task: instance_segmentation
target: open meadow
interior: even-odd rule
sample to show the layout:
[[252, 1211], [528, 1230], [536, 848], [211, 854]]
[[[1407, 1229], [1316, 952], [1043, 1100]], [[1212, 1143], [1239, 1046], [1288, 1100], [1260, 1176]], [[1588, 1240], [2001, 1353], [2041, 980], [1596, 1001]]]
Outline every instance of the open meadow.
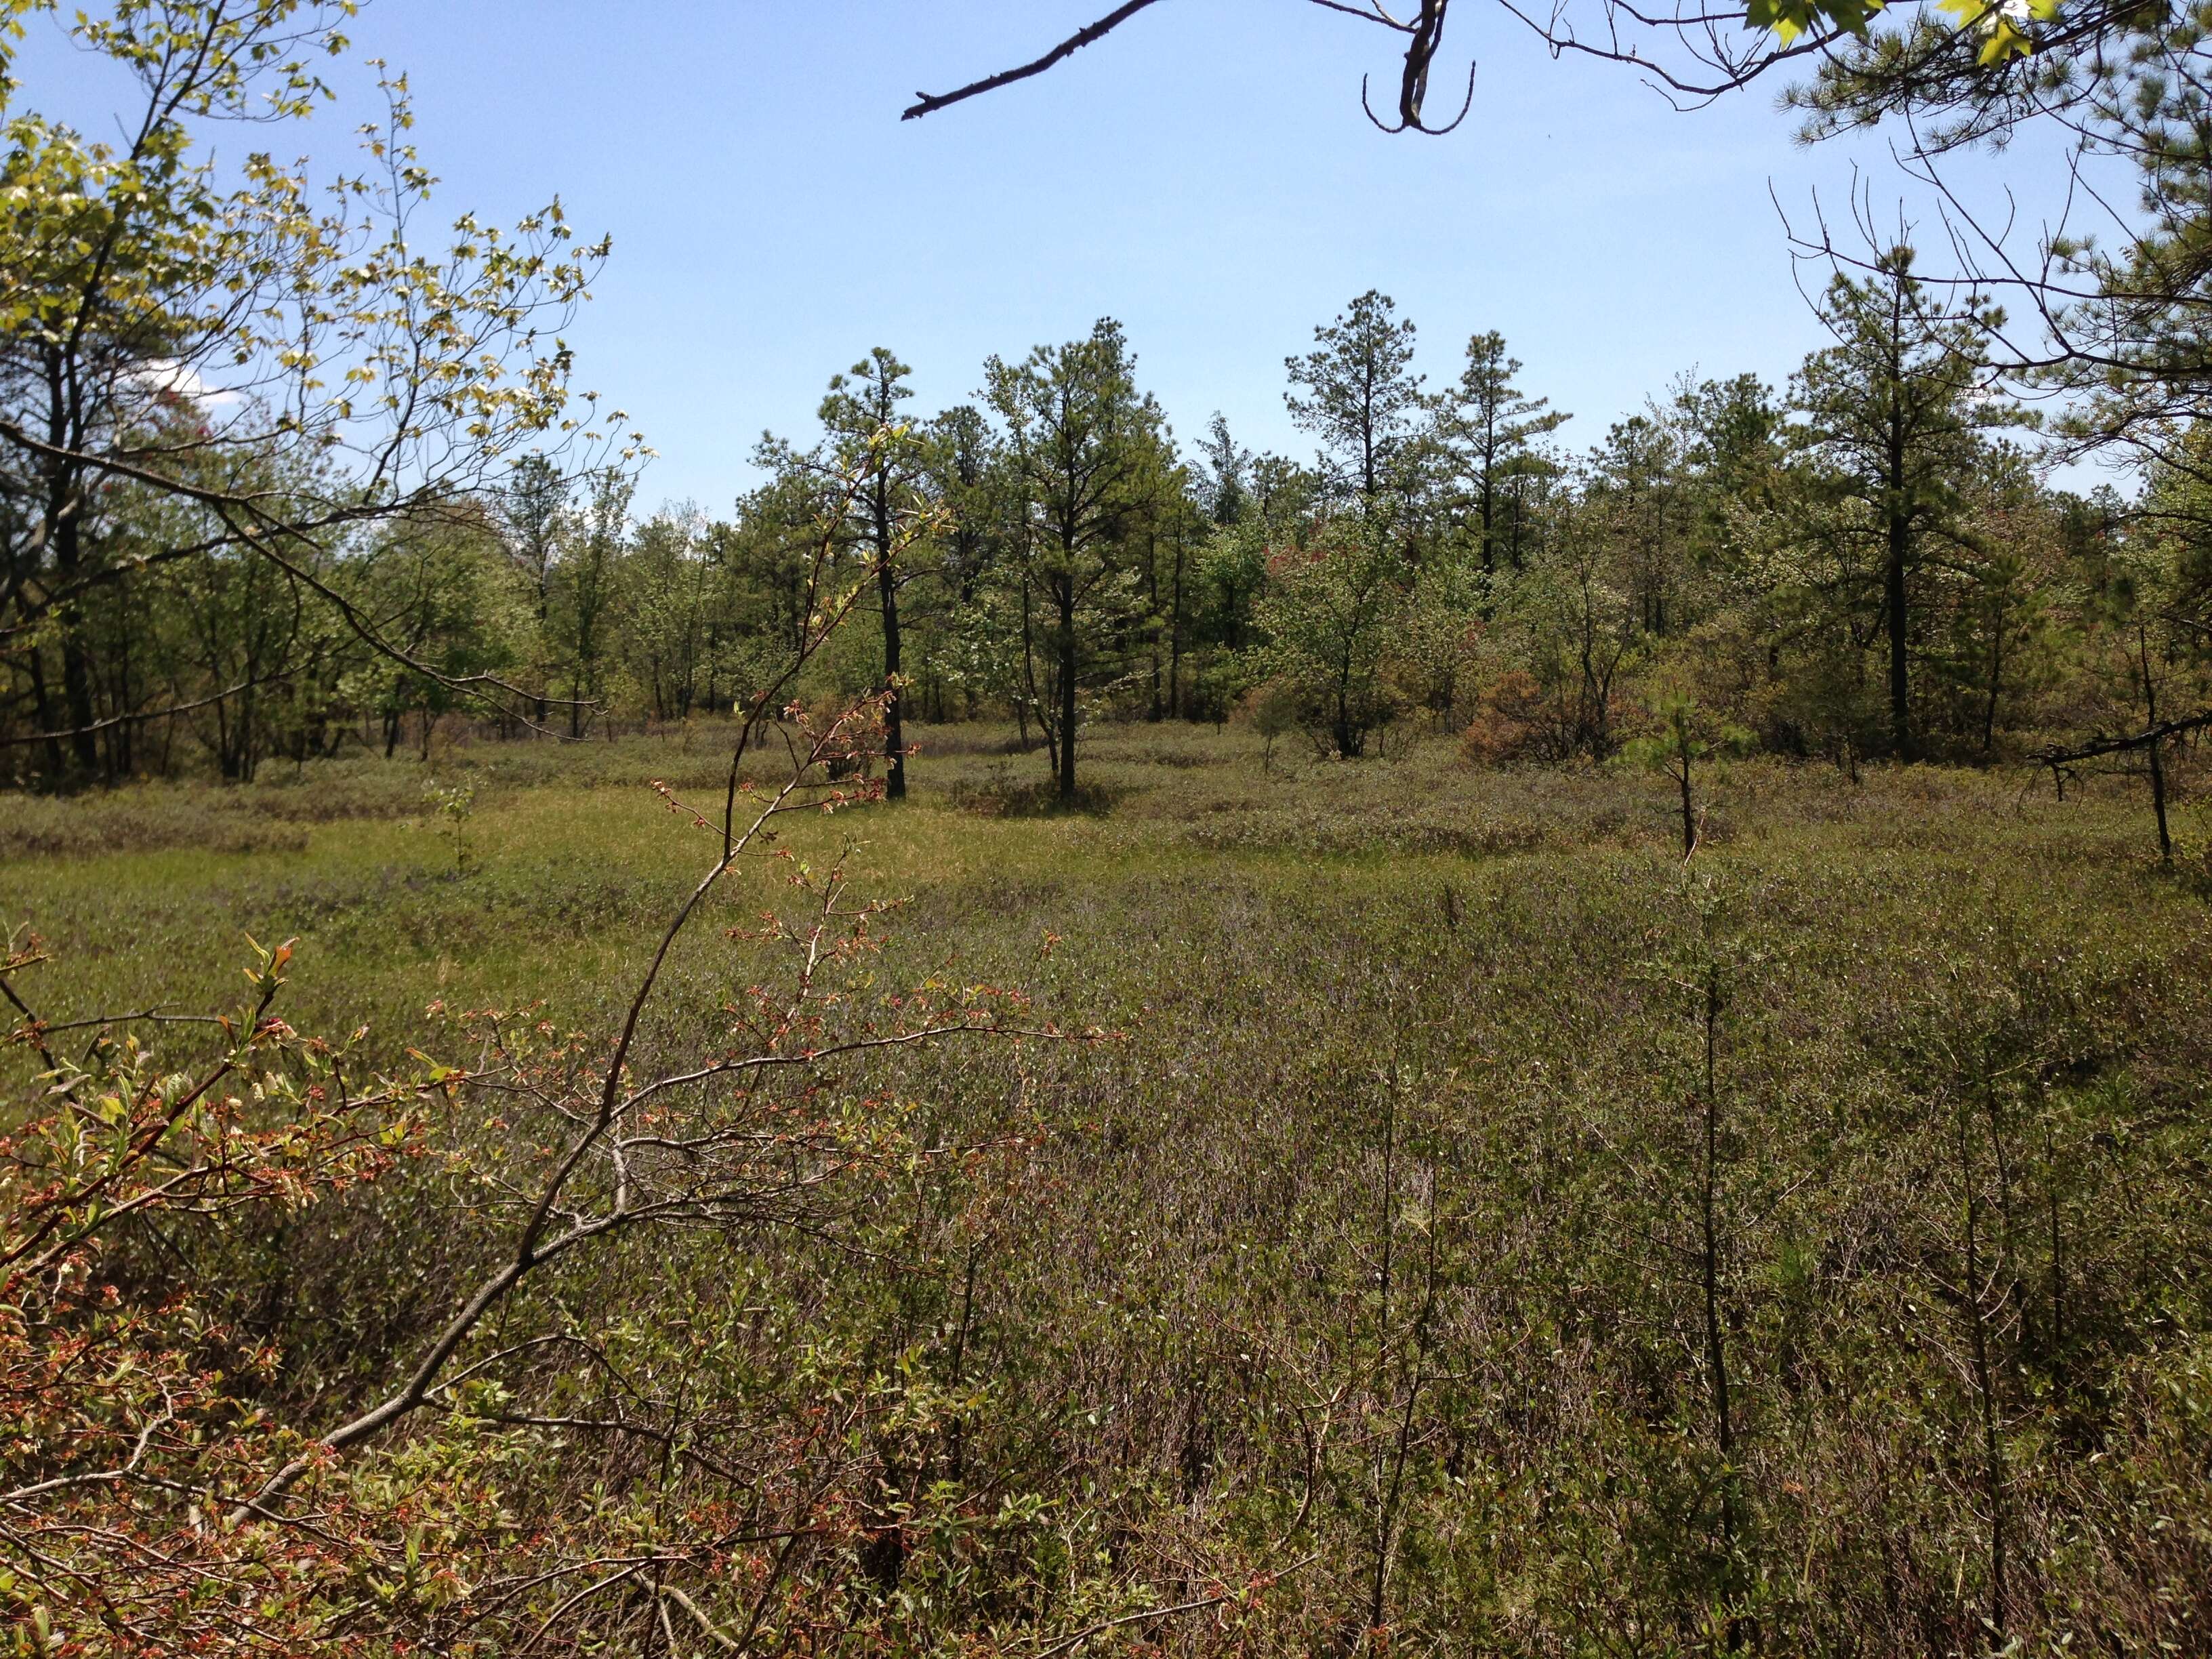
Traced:
[[576, 0], [0, 0], [0, 1659], [2212, 1659], [2212, 0], [1048, 0], [599, 7]]
[[[644, 1534], [672, 1492], [659, 1459], [696, 1457], [688, 1503], [726, 1504], [720, 1540], [680, 1564], [704, 1617], [775, 1651], [869, 1628], [904, 1652], [1091, 1627], [1175, 1653], [1325, 1651], [1384, 1626], [1408, 1651], [1632, 1652], [1764, 1641], [1773, 1651], [1964, 1651], [1989, 1627], [2209, 1641], [2212, 1152], [2212, 921], [2201, 807], [2178, 807], [2179, 861], [2160, 866], [2137, 784], [2078, 782], [2063, 802], [2024, 771], [1739, 763], [1704, 780], [1705, 840], [1685, 867], [1669, 783], [1627, 767], [1474, 771], [1442, 742], [1348, 763], [1245, 729], [1102, 727], [1090, 748], [1092, 811], [1045, 811], [1044, 763], [995, 726], [923, 728], [910, 799], [781, 820], [786, 845], [817, 868], [851, 843], [854, 890], [899, 898], [883, 951], [839, 967], [860, 1001], [927, 979], [1025, 989], [1025, 1024], [1105, 1030], [1102, 1041], [937, 1044], [855, 1056], [803, 1091], [811, 1109], [860, 1113], [904, 1150], [842, 1166], [831, 1206], [796, 1224], [637, 1233], [574, 1256], [456, 1356], [461, 1378], [503, 1354], [498, 1385], [459, 1385], [380, 1477], [422, 1486], [426, 1560], [504, 1538], [526, 1582], [537, 1508], [586, 1505], [611, 1556]], [[586, 744], [459, 743], [419, 762], [344, 761], [237, 787], [147, 785], [73, 799], [0, 799], [6, 896], [56, 960], [14, 981], [48, 1022], [232, 1001], [245, 939], [298, 941], [279, 1012], [305, 1034], [369, 1027], [362, 1061], [485, 1063], [458, 1010], [527, 1009], [597, 1052], [673, 908], [720, 845], [663, 799], [719, 799], [717, 745], [707, 732]], [[215, 1285], [222, 1316], [280, 1349], [264, 1398], [288, 1420], [338, 1423], [385, 1386], [367, 1356], [418, 1347], [505, 1248], [511, 1200], [478, 1171], [531, 1156], [526, 1111], [449, 1094], [416, 1161], [243, 1237], [158, 1231], [128, 1247], [137, 1273]], [[675, 1064], [773, 965], [732, 928], [781, 900], [782, 863], [753, 864], [684, 943], [632, 1065]], [[576, 1455], [559, 1483], [507, 1485], [487, 1425], [511, 1413]], [[211, 1048], [204, 1027], [141, 1026], [170, 1066]], [[438, 1628], [429, 1577], [386, 1589]], [[499, 1597], [459, 1628], [501, 1649]], [[431, 784], [475, 791], [464, 820], [436, 811]]]

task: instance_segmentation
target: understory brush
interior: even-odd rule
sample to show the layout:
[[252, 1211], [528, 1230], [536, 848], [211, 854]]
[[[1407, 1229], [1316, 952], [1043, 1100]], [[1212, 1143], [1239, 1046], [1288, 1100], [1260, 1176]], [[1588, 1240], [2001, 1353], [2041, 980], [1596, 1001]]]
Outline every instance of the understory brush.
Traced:
[[[2210, 1101], [2212, 936], [2200, 887], [2160, 871], [2129, 779], [2083, 780], [2062, 802], [2016, 774], [1740, 763], [1700, 776], [1704, 830], [1686, 866], [1669, 781], [1619, 768], [1470, 771], [1445, 739], [1387, 762], [1268, 758], [1250, 733], [1136, 726], [1102, 730], [1087, 751], [1097, 811], [1029, 815], [1005, 804], [1044, 763], [1006, 755], [1001, 732], [921, 731], [912, 799], [778, 820], [772, 872], [846, 868], [906, 902], [835, 969], [836, 1018], [889, 1018], [899, 997], [1019, 985], [1019, 1024], [1108, 1038], [868, 1048], [716, 1093], [716, 1139], [683, 1115], [632, 1131], [677, 1219], [566, 1257], [470, 1339], [404, 1427], [316, 1465], [314, 1512], [368, 1540], [350, 1563], [272, 1543], [251, 1570], [304, 1584], [298, 1650], [370, 1625], [447, 1653], [1868, 1653], [2202, 1651], [2212, 1639]], [[295, 936], [283, 1031], [244, 1067], [274, 1102], [389, 1076], [368, 1141], [338, 1140], [287, 1201], [192, 1209], [117, 1232], [104, 1272], [177, 1365], [233, 1366], [255, 1418], [208, 1421], [209, 1443], [288, 1457], [363, 1411], [513, 1250], [516, 1213], [606, 1062], [601, 1038], [662, 927], [671, 881], [720, 846], [688, 775], [646, 741], [584, 747], [456, 748], [439, 774], [477, 787], [465, 866], [422, 805], [422, 768], [347, 763], [329, 798], [391, 809], [291, 817], [292, 786], [129, 791], [68, 805], [113, 835], [40, 844], [45, 801], [4, 801], [9, 903], [54, 960], [9, 975], [50, 1024], [50, 1059], [148, 1081], [206, 1064], [249, 1024], [59, 1028], [103, 1009], [204, 1012], [241, 944]], [[760, 931], [775, 884], [708, 901], [628, 1051], [634, 1087], [680, 1070], [705, 1031], [754, 1018], [787, 946]], [[617, 1201], [614, 1165], [555, 1206], [566, 1226]], [[214, 823], [310, 826], [306, 841], [224, 842]], [[129, 1455], [99, 1419], [76, 1468]], [[683, 1172], [691, 1158], [744, 1188], [726, 1203]], [[0, 1601], [26, 1629], [37, 1597], [19, 1572]]]

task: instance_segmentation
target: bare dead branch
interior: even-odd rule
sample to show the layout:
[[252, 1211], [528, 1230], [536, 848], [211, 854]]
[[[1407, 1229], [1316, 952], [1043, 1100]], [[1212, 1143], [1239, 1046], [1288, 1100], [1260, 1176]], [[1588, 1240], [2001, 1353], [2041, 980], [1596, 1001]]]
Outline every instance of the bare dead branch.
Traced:
[[1039, 58], [1025, 64], [982, 78], [949, 93], [938, 94], [916, 92], [917, 101], [902, 112], [902, 120], [911, 120], [971, 98], [1044, 73], [1077, 51], [1100, 40], [1140, 11], [1155, 3], [1155, 0], [1125, 0], [1125, 3], [1099, 20], [1082, 28]]

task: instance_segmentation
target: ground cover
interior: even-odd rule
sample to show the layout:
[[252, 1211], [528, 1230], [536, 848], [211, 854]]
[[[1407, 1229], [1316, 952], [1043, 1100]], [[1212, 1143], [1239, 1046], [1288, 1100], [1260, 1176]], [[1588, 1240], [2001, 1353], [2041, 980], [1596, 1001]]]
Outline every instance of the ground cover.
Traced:
[[[917, 1651], [993, 1632], [1018, 1645], [1112, 1617], [1176, 1651], [1310, 1651], [1380, 1626], [1415, 1651], [1966, 1650], [1994, 1638], [2203, 1641], [2212, 1533], [2201, 1456], [2212, 1409], [2207, 1165], [2212, 957], [2201, 808], [2181, 809], [2182, 857], [2160, 868], [2142, 802], [2124, 779], [2052, 792], [2016, 772], [1740, 764], [1701, 784], [1705, 839], [1686, 872], [1668, 781], [1617, 768], [1473, 772], [1441, 742], [1352, 764], [1275, 752], [1239, 730], [1126, 726], [1095, 738], [1092, 811], [1048, 812], [1031, 791], [1044, 766], [997, 728], [925, 728], [910, 801], [789, 821], [789, 845], [817, 862], [853, 841], [860, 884], [907, 899], [861, 995], [927, 975], [1028, 987], [1039, 1017], [1112, 1029], [1109, 1042], [1018, 1052], [951, 1046], [840, 1066], [828, 1088], [917, 1135], [998, 1148], [954, 1170], [915, 1165], [817, 1233], [637, 1237], [557, 1276], [516, 1328], [588, 1336], [612, 1375], [726, 1392], [726, 1412], [693, 1429], [740, 1461], [804, 1422], [826, 1390], [869, 1402], [821, 1478], [849, 1502], [809, 1561], [736, 1551], [690, 1589], [726, 1632], [747, 1583], [798, 1583]], [[234, 790], [156, 785], [68, 801], [0, 800], [6, 903], [58, 958], [21, 985], [48, 1019], [212, 1000], [254, 938], [298, 939], [286, 1016], [302, 1030], [372, 1027], [372, 1053], [470, 1063], [451, 1009], [538, 1004], [556, 1027], [604, 1031], [675, 897], [714, 849], [649, 784], [694, 802], [720, 784], [712, 744], [701, 735], [597, 745], [466, 744], [421, 764], [353, 762]], [[385, 1354], [420, 1339], [499, 1237], [428, 1174], [315, 1209], [257, 1238], [170, 1242], [284, 1351], [270, 1398], [288, 1414], [335, 1420]], [[687, 944], [641, 1054], [675, 1054], [761, 970], [757, 947], [725, 934], [775, 895], [751, 889]], [[609, 1446], [592, 1490], [633, 1528], [669, 1498], [632, 1450]], [[502, 1386], [577, 1420], [612, 1410], [592, 1380], [525, 1364]], [[575, 1502], [508, 1469], [514, 1508]], [[500, 1132], [460, 1112], [438, 1133], [481, 1149]], [[472, 788], [459, 833], [424, 791]]]

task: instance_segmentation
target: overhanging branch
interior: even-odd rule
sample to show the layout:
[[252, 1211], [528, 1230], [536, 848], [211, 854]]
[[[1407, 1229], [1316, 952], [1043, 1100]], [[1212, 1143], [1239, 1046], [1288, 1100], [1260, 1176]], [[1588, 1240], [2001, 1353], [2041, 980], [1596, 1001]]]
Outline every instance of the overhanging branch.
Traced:
[[[1452, 130], [1465, 117], [1473, 98], [1474, 68], [1470, 65], [1468, 92], [1460, 113], [1443, 127], [1425, 125], [1422, 113], [1431, 64], [1440, 46], [1443, 23], [1451, 0], [1419, 0], [1417, 15], [1401, 21], [1376, 0], [1309, 0], [1311, 3], [1371, 22], [1407, 37], [1395, 125], [1383, 123], [1367, 105], [1366, 82], [1362, 83], [1362, 106], [1376, 125], [1387, 132], [1419, 131], [1437, 137]], [[1036, 59], [975, 81], [945, 94], [916, 93], [916, 101], [902, 111], [902, 119], [912, 120], [953, 105], [1046, 72], [1082, 48], [1103, 38], [1157, 0], [1127, 0], [1115, 9], [1080, 29]]]
[[1078, 31], [1041, 57], [1027, 64], [995, 74], [944, 94], [916, 94], [917, 101], [902, 112], [902, 119], [915, 119], [949, 106], [1043, 73], [1079, 50], [1098, 40], [1157, 0], [1129, 0], [1109, 15]]

